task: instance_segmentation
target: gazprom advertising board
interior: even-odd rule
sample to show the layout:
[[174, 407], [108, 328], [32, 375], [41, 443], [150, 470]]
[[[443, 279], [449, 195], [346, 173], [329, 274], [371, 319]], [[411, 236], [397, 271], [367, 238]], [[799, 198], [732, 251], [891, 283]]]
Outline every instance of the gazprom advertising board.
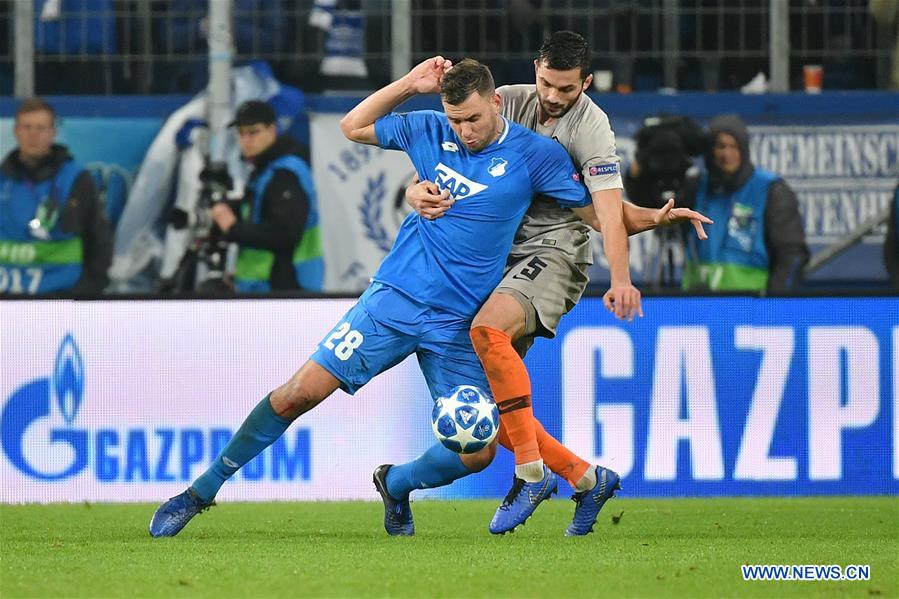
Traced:
[[[539, 340], [528, 357], [537, 414], [547, 429], [583, 457], [621, 472], [627, 496], [870, 494], [895, 494], [899, 489], [899, 415], [899, 298], [785, 299], [723, 298], [652, 298], [645, 301], [645, 317], [630, 325], [617, 322], [593, 299], [585, 299], [564, 321], [555, 340]], [[251, 409], [265, 394], [295, 371], [354, 302], [346, 300], [84, 301], [0, 301], [0, 454], [0, 502], [159, 501], [179, 492], [202, 472]], [[429, 425], [430, 397], [413, 358], [374, 380], [352, 398], [340, 392], [297, 421], [281, 439], [224, 485], [220, 500], [376, 499], [370, 476], [376, 465], [410, 460], [434, 442]], [[507, 452], [501, 451], [496, 462], [482, 473], [428, 494], [445, 497], [497, 497], [506, 492], [513, 468]]]
[[[301, 364], [353, 301], [314, 301], [0, 302], [2, 365], [0, 435], [2, 446], [0, 501], [155, 501], [181, 491], [208, 465], [250, 411], [272, 388], [286, 380]], [[284, 437], [241, 471], [222, 492], [221, 497], [245, 500], [362, 498], [370, 493], [372, 460], [393, 461], [413, 456], [431, 443], [429, 394], [413, 360], [406, 362], [372, 383], [354, 399], [340, 392], [291, 427]]]

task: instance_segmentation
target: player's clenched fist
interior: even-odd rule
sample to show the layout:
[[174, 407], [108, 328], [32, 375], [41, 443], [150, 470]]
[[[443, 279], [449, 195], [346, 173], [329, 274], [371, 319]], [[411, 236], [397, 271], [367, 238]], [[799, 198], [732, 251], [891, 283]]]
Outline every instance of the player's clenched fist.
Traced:
[[406, 189], [405, 196], [406, 201], [419, 215], [428, 220], [434, 220], [443, 216], [447, 210], [451, 207], [454, 201], [449, 195], [449, 191], [445, 189], [441, 191], [436, 184], [430, 181], [423, 181], [411, 185]]

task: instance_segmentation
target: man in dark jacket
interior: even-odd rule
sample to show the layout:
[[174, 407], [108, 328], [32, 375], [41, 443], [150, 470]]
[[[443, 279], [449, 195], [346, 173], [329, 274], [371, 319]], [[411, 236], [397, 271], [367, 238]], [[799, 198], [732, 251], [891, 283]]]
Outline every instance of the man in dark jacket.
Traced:
[[887, 232], [884, 247], [884, 261], [893, 287], [899, 290], [899, 186], [897, 186], [894, 191], [889, 217], [887, 223]]
[[50, 293], [93, 294], [101, 292], [106, 285], [112, 250], [111, 228], [90, 174], [74, 160], [65, 146], [56, 144], [55, 112], [49, 104], [39, 97], [23, 101], [16, 112], [14, 132], [19, 147], [9, 153], [0, 164], [0, 294], [34, 294]]
[[323, 270], [314, 184], [307, 161], [303, 158], [304, 150], [289, 135], [278, 135], [275, 111], [268, 103], [254, 100], [241, 104], [231, 125], [237, 128], [242, 157], [254, 167], [244, 197], [237, 205], [222, 202], [215, 205], [210, 211], [212, 218], [227, 240], [238, 244], [239, 249], [235, 278], [236, 289], [243, 292], [264, 292], [272, 290], [320, 290]]
[[[689, 245], [682, 283], [685, 290], [742, 291], [786, 291], [797, 283], [809, 256], [797, 199], [793, 191], [779, 176], [754, 166], [749, 157], [749, 139], [745, 123], [736, 115], [723, 115], [713, 119], [709, 126], [709, 148], [705, 160], [707, 170], [696, 176], [688, 176], [677, 203], [700, 211], [718, 224], [712, 227], [707, 242]], [[634, 160], [625, 179], [625, 188], [630, 199], [650, 201], [651, 183], [641, 176], [641, 166]]]

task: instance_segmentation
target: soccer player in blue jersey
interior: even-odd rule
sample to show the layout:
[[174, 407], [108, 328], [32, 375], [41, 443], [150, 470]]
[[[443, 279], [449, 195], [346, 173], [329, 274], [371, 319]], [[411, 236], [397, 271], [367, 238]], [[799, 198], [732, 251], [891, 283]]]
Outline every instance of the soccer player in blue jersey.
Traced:
[[[416, 66], [405, 76], [371, 95], [345, 116], [340, 126], [351, 140], [407, 152], [420, 177], [448, 190], [456, 202], [453, 213], [433, 222], [411, 213], [403, 223], [394, 245], [357, 304], [334, 327], [307, 362], [288, 381], [261, 400], [209, 468], [186, 491], [162, 504], [151, 519], [150, 532], [154, 537], [174, 536], [197, 514], [211, 505], [220, 487], [236, 471], [280, 437], [295, 419], [316, 406], [339, 388], [352, 394], [371, 379], [414, 353], [435, 399], [462, 383], [490, 388], [468, 334], [472, 317], [500, 281], [514, 235], [535, 191], [545, 194], [567, 208], [580, 208], [592, 205], [563, 146], [502, 118], [491, 72], [483, 64], [466, 59], [453, 68], [450, 62], [437, 56]], [[443, 486], [488, 466], [495, 454], [495, 443], [474, 454], [458, 455], [437, 443], [416, 461], [404, 466], [401, 477], [415, 488]], [[431, 111], [395, 114], [390, 111], [415, 94], [440, 92], [446, 115]], [[384, 523], [391, 534], [413, 534], [414, 527], [408, 500], [391, 502]], [[387, 503], [386, 481], [389, 471], [375, 471], [375, 483]]]

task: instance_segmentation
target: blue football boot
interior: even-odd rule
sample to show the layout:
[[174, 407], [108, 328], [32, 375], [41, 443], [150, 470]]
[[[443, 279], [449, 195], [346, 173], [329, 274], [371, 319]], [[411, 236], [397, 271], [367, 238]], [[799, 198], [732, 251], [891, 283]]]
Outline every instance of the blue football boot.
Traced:
[[149, 530], [152, 537], [172, 537], [178, 534], [194, 516], [216, 504], [213, 500], [205, 503], [190, 487], [187, 490], [163, 503], [155, 512], [150, 523]]
[[528, 483], [518, 477], [513, 477], [513, 485], [500, 507], [496, 511], [488, 530], [493, 534], [503, 534], [513, 530], [518, 526], [522, 524], [530, 517], [541, 502], [557, 492], [557, 481], [555, 476], [544, 464], [544, 477], [540, 482]]
[[404, 500], [397, 500], [388, 493], [386, 477], [388, 472], [392, 465], [387, 464], [377, 467], [373, 474], [373, 482], [383, 501], [385, 513], [384, 518], [384, 528], [390, 536], [414, 536], [414, 522], [408, 497]]
[[591, 533], [600, 511], [608, 499], [615, 496], [615, 491], [621, 489], [619, 474], [611, 470], [597, 465], [595, 469], [597, 482], [593, 488], [585, 491], [575, 493], [572, 498], [576, 503], [575, 512], [571, 523], [565, 532], [565, 536], [582, 536]]

